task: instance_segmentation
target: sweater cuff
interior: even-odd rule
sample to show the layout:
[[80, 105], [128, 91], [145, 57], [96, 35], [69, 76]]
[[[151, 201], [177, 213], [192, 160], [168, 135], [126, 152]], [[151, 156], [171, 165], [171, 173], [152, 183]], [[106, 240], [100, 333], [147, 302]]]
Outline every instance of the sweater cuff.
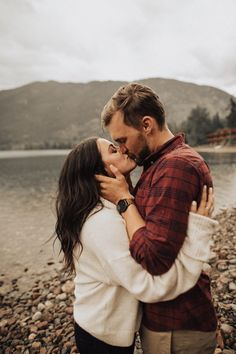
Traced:
[[189, 256], [193, 258], [204, 262], [208, 261], [210, 253], [210, 243], [215, 228], [218, 224], [217, 221], [207, 217], [191, 212], [190, 211], [188, 222], [187, 236], [183, 245], [183, 252]]

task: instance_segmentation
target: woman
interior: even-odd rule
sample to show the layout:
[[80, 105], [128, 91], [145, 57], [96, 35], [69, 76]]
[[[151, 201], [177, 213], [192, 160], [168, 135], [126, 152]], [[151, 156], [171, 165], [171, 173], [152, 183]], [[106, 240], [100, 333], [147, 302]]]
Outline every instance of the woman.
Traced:
[[136, 167], [135, 162], [126, 155], [121, 153], [119, 149], [107, 140], [98, 138], [89, 138], [73, 149], [68, 156], [61, 171], [56, 205], [57, 213], [56, 234], [61, 244], [61, 248], [64, 253], [65, 266], [66, 270], [76, 273], [75, 280], [75, 296], [74, 311], [76, 343], [80, 354], [133, 353], [135, 332], [139, 329], [141, 318], [141, 306], [139, 301], [146, 302], [166, 301], [172, 299], [185, 292], [196, 284], [202, 268], [202, 264], [208, 258], [210, 235], [214, 221], [194, 213], [190, 213], [189, 219], [188, 234], [179, 255], [174, 264], [168, 272], [160, 276], [153, 277], [134, 261], [129, 252], [129, 243], [124, 221], [117, 211], [115, 205], [100, 197], [100, 188], [94, 174], [101, 174], [112, 176], [109, 166], [114, 164], [129, 180], [129, 173]]

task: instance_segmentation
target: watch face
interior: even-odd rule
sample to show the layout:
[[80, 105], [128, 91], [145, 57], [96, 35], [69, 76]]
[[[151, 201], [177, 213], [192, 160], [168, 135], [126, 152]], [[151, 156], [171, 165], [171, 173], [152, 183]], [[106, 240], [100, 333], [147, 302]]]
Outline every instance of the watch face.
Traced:
[[119, 213], [121, 213], [125, 211], [127, 209], [128, 205], [127, 201], [125, 200], [120, 200], [117, 205], [117, 209]]

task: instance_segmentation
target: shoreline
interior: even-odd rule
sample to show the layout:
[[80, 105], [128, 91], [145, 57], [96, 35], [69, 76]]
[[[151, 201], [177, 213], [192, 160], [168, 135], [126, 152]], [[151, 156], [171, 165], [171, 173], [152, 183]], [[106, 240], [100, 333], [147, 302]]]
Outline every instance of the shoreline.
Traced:
[[[5, 354], [16, 352], [28, 354], [35, 353], [45, 354], [56, 353], [61, 354], [76, 353], [73, 325], [73, 280], [71, 276], [65, 276], [62, 271], [60, 263], [56, 266], [52, 268], [48, 267], [48, 271], [36, 274], [32, 279], [32, 283], [27, 290], [22, 291], [20, 287], [21, 277], [10, 279], [10, 287], [4, 289], [4, 278], [0, 283], [0, 297], [3, 305], [0, 311], [0, 346]], [[218, 346], [214, 354], [233, 354], [236, 350], [236, 206], [221, 209], [214, 218], [220, 223], [213, 236], [210, 262], [205, 264], [204, 271], [210, 275], [212, 294], [220, 328], [217, 339]], [[141, 350], [137, 349], [136, 354], [141, 354]]]
[[209, 153], [222, 154], [220, 153], [236, 154], [236, 146], [211, 146], [205, 145], [207, 146], [200, 146], [192, 147], [198, 152]]
[[[5, 150], [0, 150], [0, 159], [11, 158], [35, 157], [40, 156], [64, 156], [68, 154], [71, 150], [72, 148], [70, 149], [27, 149]], [[236, 154], [236, 146], [219, 146], [221, 145], [216, 146], [202, 145], [200, 146], [193, 146], [192, 148], [198, 152], [209, 153], [221, 154], [223, 153], [232, 154]]]

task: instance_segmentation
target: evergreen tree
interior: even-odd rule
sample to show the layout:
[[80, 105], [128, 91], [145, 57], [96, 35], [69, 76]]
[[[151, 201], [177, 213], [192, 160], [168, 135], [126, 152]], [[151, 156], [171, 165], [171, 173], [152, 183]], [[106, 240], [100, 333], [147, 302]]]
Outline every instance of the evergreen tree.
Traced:
[[225, 128], [224, 127], [224, 123], [220, 118], [218, 113], [217, 113], [212, 117], [211, 126], [211, 132], [214, 132], [218, 130], [219, 129]]
[[208, 134], [213, 131], [212, 130], [212, 121], [211, 121], [209, 113], [206, 108], [204, 108], [197, 106], [197, 107], [193, 109], [185, 122], [183, 122], [182, 126], [182, 130], [186, 133], [189, 144], [195, 146], [195, 145], [199, 145], [206, 144], [207, 142], [207, 134]]
[[225, 117], [226, 121], [227, 127], [232, 128], [236, 128], [236, 102], [232, 99], [234, 98], [230, 98], [230, 113]]

